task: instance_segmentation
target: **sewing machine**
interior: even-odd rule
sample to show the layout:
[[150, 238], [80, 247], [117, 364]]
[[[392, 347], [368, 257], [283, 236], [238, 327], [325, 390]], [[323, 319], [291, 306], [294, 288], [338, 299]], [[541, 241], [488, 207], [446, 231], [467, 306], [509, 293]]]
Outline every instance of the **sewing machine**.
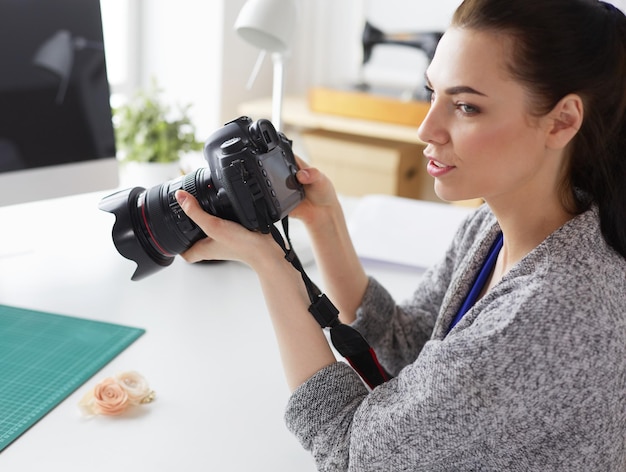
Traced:
[[[423, 52], [426, 56], [429, 64], [432, 59], [439, 41], [443, 34], [440, 32], [405, 32], [385, 33], [371, 24], [366, 20], [362, 36], [363, 57], [362, 64], [362, 72], [366, 65], [371, 61], [373, 48], [386, 45], [399, 45], [417, 49]], [[417, 88], [410, 92], [410, 99], [422, 100], [426, 98], [425, 91], [420, 88]], [[369, 91], [372, 86], [362, 79], [357, 86], [358, 90]]]
[[433, 57], [438, 43], [444, 33], [438, 32], [407, 32], [385, 33], [366, 21], [362, 36], [363, 56], [359, 78], [356, 83], [338, 87], [317, 86], [310, 89], [308, 95], [309, 108], [315, 112], [340, 115], [353, 118], [366, 119], [415, 127], [423, 120], [429, 109], [430, 104], [423, 83], [424, 71], [415, 70], [417, 85], [402, 88], [378, 83], [370, 83], [365, 79], [364, 68], [372, 59], [373, 48], [391, 45], [414, 48], [424, 53], [429, 64]]

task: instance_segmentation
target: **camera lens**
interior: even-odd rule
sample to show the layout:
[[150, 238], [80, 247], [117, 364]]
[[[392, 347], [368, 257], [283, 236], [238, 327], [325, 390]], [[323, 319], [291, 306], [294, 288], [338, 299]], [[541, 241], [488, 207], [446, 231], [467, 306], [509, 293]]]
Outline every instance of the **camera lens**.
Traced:
[[200, 229], [186, 216], [175, 198], [175, 191], [185, 188], [197, 197], [196, 184], [197, 174], [203, 174], [201, 169], [178, 180], [173, 181], [151, 188], [145, 192], [138, 202], [138, 209], [141, 214], [141, 224], [149, 243], [155, 251], [169, 257], [181, 253], [204, 235]]
[[184, 189], [196, 197], [205, 211], [215, 214], [217, 196], [208, 173], [203, 168], [175, 180], [147, 189], [137, 187], [119, 192], [105, 198], [99, 204], [98, 208], [116, 214], [116, 221], [113, 228], [113, 241], [121, 255], [136, 262], [138, 266], [131, 280], [139, 280], [172, 263], [175, 255], [182, 253], [205, 235], [184, 212], [175, 198], [176, 190]]

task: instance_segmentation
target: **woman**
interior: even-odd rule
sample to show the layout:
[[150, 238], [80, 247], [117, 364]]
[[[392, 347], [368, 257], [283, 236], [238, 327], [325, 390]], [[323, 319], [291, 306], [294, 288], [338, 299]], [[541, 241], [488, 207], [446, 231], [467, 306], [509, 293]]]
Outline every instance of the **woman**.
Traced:
[[268, 237], [204, 213], [193, 198], [183, 192], [177, 194], [183, 208], [209, 236], [184, 254], [186, 260], [233, 259], [244, 261], [258, 273], [274, 325], [292, 395], [286, 413], [287, 425], [314, 456], [320, 470], [389, 471], [509, 471], [513, 470], [626, 471], [626, 17], [615, 8], [595, 0], [466, 0], [459, 6], [426, 74], [433, 104], [419, 131], [437, 194], [446, 201], [482, 197], [486, 203], [461, 226], [443, 260], [424, 275], [411, 300], [399, 307], [377, 282], [366, 275], [352, 247], [338, 200], [329, 181], [314, 168], [302, 168], [298, 174], [308, 197], [292, 214], [305, 221], [330, 297], [340, 309], [343, 322], [353, 323], [375, 348], [382, 364], [395, 378], [369, 391], [347, 364], [336, 361], [321, 330], [307, 311], [309, 302], [299, 274], [285, 261], [281, 249]]

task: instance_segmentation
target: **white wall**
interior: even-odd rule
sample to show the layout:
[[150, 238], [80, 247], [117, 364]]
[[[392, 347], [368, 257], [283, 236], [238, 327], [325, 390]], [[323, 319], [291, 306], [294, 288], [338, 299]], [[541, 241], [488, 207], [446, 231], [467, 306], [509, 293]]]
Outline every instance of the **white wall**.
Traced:
[[216, 127], [213, 111], [220, 108], [222, 55], [223, 1], [171, 0], [148, 0], [141, 3], [141, 48], [142, 48], [139, 84], [145, 86], [155, 77], [164, 90], [167, 100], [172, 103], [193, 103], [192, 115], [197, 126], [199, 135], [205, 135]]

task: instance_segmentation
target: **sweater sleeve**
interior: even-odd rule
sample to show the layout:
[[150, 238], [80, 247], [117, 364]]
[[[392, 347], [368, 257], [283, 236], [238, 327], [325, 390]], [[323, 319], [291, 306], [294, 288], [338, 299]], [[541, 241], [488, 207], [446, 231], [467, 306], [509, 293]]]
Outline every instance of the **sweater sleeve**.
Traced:
[[397, 305], [387, 290], [378, 283], [376, 279], [370, 278], [368, 288], [357, 314], [357, 319], [352, 326], [359, 331], [374, 349], [381, 364], [388, 372], [395, 376], [404, 367], [414, 361], [425, 344], [430, 338], [438, 313], [438, 308], [436, 300], [439, 296], [436, 290], [430, 290], [434, 287], [432, 273], [426, 273], [423, 278], [419, 288], [415, 292], [411, 301], [403, 305]]
[[294, 391], [287, 406], [285, 418], [288, 428], [298, 439], [304, 448], [312, 452], [319, 470], [324, 471], [341, 471], [348, 470], [351, 425], [355, 412], [368, 393], [367, 389], [350, 366], [342, 362], [338, 362], [323, 369]]

